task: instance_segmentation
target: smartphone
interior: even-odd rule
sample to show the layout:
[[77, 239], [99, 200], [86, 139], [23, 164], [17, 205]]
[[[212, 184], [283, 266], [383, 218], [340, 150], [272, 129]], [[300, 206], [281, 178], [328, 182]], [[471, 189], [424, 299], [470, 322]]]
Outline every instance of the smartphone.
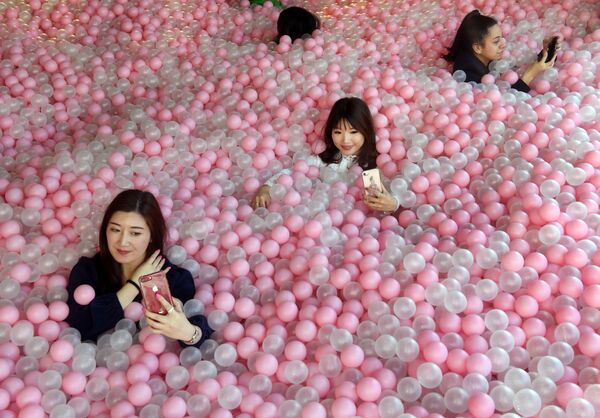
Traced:
[[162, 296], [172, 305], [173, 303], [165, 271], [161, 271], [143, 276], [139, 279], [142, 292], [142, 295], [146, 308], [152, 312], [164, 315], [168, 313], [155, 295], [159, 294]]
[[379, 169], [376, 168], [372, 169], [363, 171], [362, 175], [363, 183], [365, 190], [373, 190], [383, 191], [381, 179]]
[[[556, 54], [556, 48], [558, 40], [558, 36], [553, 36], [555, 37], [552, 37], [548, 45], [548, 53], [545, 62], [549, 62], [553, 59]], [[543, 55], [543, 49], [538, 55], [538, 61], [542, 59]]]

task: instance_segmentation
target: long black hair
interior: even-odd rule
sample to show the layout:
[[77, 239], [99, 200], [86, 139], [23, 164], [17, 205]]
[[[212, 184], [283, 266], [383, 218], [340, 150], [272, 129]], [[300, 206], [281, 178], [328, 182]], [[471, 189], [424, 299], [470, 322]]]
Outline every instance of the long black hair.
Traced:
[[306, 34], [310, 35], [315, 30], [320, 28], [320, 21], [317, 16], [305, 9], [300, 7], [293, 6], [285, 9], [281, 12], [278, 18], [277, 25], [278, 35], [276, 40], [278, 43], [282, 36], [287, 35], [291, 38], [292, 42]]
[[473, 10], [465, 16], [459, 27], [456, 35], [451, 47], [448, 49], [448, 53], [442, 57], [450, 62], [455, 61], [456, 57], [461, 53], [468, 52], [473, 52], [473, 44], [477, 43], [482, 44], [486, 35], [491, 27], [499, 23], [492, 17], [480, 14], [479, 10]]
[[325, 125], [323, 133], [326, 149], [318, 155], [325, 164], [337, 163], [341, 160], [341, 156], [340, 152], [333, 142], [332, 134], [333, 130], [344, 123], [348, 123], [364, 136], [364, 142], [358, 154], [357, 164], [364, 169], [376, 168], [376, 159], [378, 155], [376, 148], [376, 138], [372, 115], [366, 103], [361, 99], [354, 97], [348, 97], [337, 100], [331, 110]]
[[108, 225], [114, 213], [119, 211], [126, 212], [134, 212], [142, 216], [148, 225], [150, 232], [150, 242], [146, 251], [146, 258], [157, 250], [163, 251], [164, 240], [166, 233], [166, 224], [159, 205], [154, 195], [146, 191], [136, 190], [124, 190], [116, 196], [106, 209], [100, 228], [99, 240], [100, 258], [107, 275], [102, 287], [107, 290], [115, 290], [121, 287], [123, 274], [121, 266], [112, 256], [109, 250], [107, 238], [107, 231]]

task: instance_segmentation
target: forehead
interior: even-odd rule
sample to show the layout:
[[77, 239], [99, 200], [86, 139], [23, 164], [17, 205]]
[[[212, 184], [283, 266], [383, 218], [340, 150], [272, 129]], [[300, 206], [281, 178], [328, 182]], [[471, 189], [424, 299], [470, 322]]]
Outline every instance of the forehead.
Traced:
[[134, 227], [139, 228], [148, 229], [148, 226], [143, 216], [136, 212], [132, 212], [116, 211], [111, 217], [108, 224], [117, 224], [122, 227]]
[[340, 121], [336, 124], [335, 128], [338, 129], [352, 129], [353, 127], [351, 123], [346, 119], [340, 119]]
[[488, 31], [486, 38], [493, 39], [497, 37], [502, 37], [502, 31], [499, 25], [496, 24], [489, 28]]

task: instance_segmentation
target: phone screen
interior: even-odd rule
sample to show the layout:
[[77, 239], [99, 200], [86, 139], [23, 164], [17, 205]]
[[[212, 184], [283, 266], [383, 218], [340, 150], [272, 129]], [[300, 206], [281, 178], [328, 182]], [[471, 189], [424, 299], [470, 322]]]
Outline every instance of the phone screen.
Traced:
[[140, 277], [140, 283], [143, 297], [146, 308], [152, 312], [164, 315], [167, 313], [165, 309], [158, 299], [156, 295], [160, 293], [171, 305], [173, 303], [165, 272], [159, 272]]

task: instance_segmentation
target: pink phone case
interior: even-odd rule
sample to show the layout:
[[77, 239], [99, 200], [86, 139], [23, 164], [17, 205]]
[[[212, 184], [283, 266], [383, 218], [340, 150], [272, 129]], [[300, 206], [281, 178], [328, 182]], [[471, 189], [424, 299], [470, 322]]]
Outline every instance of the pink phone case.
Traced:
[[165, 308], [161, 304], [156, 295], [157, 293], [161, 295], [171, 304], [173, 304], [165, 271], [161, 271], [156, 273], [151, 274], [140, 277], [140, 282], [142, 293], [146, 308], [152, 312], [164, 315], [167, 313]]

